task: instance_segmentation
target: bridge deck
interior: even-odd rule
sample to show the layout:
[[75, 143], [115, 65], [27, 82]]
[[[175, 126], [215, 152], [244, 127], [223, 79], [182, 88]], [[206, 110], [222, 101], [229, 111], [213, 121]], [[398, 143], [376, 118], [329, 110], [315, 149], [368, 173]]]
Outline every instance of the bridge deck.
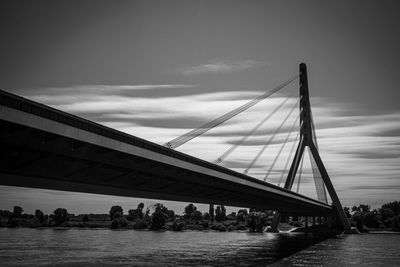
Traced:
[[205, 203], [209, 203], [277, 210], [291, 214], [312, 215], [316, 214], [321, 215], [330, 213], [333, 207], [312, 199], [234, 171], [116, 130], [0, 90], [0, 144], [2, 152], [0, 157], [0, 184], [103, 194]]

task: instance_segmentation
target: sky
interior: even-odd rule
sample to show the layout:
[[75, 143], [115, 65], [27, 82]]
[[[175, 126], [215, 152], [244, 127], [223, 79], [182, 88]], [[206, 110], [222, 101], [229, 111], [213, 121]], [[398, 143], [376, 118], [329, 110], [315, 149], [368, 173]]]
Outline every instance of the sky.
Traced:
[[[313, 1], [174, 1], [7, 1], [0, 2], [0, 89], [7, 91], [157, 143], [162, 144], [247, 102], [298, 73], [298, 65], [302, 62], [307, 63], [311, 102], [320, 153], [335, 188], [344, 207], [365, 203], [375, 207], [400, 199], [400, 92], [398, 85], [400, 50], [400, 22], [398, 1]], [[290, 98], [281, 111], [225, 160], [224, 166], [242, 172], [283, 120], [298, 96], [298, 80], [282, 91], [217, 128], [177, 149], [183, 152], [212, 162], [253, 127], [286, 98]], [[0, 209], [11, 209], [15, 205], [21, 205], [26, 212], [33, 212], [37, 207], [48, 213], [59, 207], [67, 208], [71, 213], [106, 213], [112, 205], [120, 205], [126, 210], [136, 207], [139, 202], [151, 205], [159, 201], [37, 189], [0, 186]], [[269, 146], [249, 172], [250, 176], [263, 179], [296, 117], [292, 115], [277, 136], [277, 141]], [[293, 132], [267, 182], [279, 184], [280, 175], [295, 137]], [[310, 166], [305, 163], [299, 192], [314, 197], [315, 193]], [[186, 203], [160, 201], [180, 213]], [[208, 206], [198, 205], [201, 210], [206, 210]]]

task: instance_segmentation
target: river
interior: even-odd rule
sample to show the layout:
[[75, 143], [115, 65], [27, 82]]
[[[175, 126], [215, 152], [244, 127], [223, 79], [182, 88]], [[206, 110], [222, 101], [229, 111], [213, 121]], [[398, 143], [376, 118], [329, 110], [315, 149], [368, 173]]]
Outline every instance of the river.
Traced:
[[85, 230], [78, 229], [58, 230], [51, 229], [6, 228], [0, 228], [0, 266], [264, 266], [270, 264], [281, 266], [400, 266], [400, 235], [392, 234], [376, 234], [346, 235], [342, 237], [325, 239], [311, 234], [293, 233], [270, 233], [258, 234], [234, 232], [199, 232], [195, 231], [175, 232], [168, 231], [162, 232], [126, 230], [91, 229]]

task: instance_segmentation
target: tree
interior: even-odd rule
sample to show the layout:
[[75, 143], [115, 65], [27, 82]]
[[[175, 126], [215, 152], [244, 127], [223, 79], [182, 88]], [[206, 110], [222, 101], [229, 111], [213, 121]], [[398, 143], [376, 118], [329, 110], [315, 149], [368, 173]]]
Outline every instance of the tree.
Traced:
[[381, 208], [380, 210], [379, 208], [379, 213], [382, 221], [384, 222], [393, 217], [394, 217], [394, 213], [393, 210], [392, 210], [388, 208]]
[[192, 219], [196, 221], [200, 221], [202, 218], [202, 213], [200, 211], [196, 210], [196, 212], [195, 210], [191, 216]]
[[370, 212], [370, 206], [365, 204], [361, 204], [357, 207], [358, 206], [353, 206], [352, 208], [352, 212], [358, 212], [365, 213]]
[[35, 215], [36, 219], [40, 222], [38, 223], [42, 223], [45, 219], [45, 216], [43, 212], [41, 210], [37, 209], [35, 211]]
[[54, 221], [56, 225], [58, 225], [67, 221], [68, 217], [68, 213], [66, 209], [62, 208], [58, 208], [53, 212], [54, 214]]
[[118, 206], [112, 206], [109, 212], [110, 216], [110, 220], [113, 220], [115, 218], [119, 218], [123, 216], [123, 211], [122, 207], [117, 205]]
[[168, 220], [169, 219], [168, 214], [168, 209], [162, 204], [158, 203], [154, 205], [155, 210], [151, 217], [151, 227], [149, 227], [153, 230], [158, 230], [163, 229], [163, 228]]
[[240, 209], [237, 214], [237, 221], [244, 222], [246, 221], [246, 216], [247, 218], [248, 213], [247, 209]]
[[393, 202], [387, 203], [383, 205], [382, 204], [382, 209], [389, 209], [393, 211], [394, 216], [396, 216], [400, 214], [400, 203], [399, 201], [395, 201]]
[[146, 221], [150, 220], [150, 210], [147, 206], [146, 211], [144, 215], [144, 220], [148, 220]]
[[187, 219], [191, 218], [193, 213], [197, 210], [197, 207], [192, 203], [189, 204], [189, 205], [185, 207], [184, 212], [184, 217]]
[[375, 210], [372, 211], [367, 213], [365, 213], [364, 218], [364, 222], [367, 227], [379, 228], [377, 227], [379, 227], [381, 223], [379, 219], [378, 212]]
[[223, 205], [219, 205], [219, 207], [218, 205], [215, 211], [215, 220], [218, 221], [222, 221], [226, 219], [226, 210], [224, 206]]
[[263, 227], [267, 224], [267, 217], [265, 213], [263, 212], [250, 212], [248, 216], [247, 217], [247, 227], [248, 227], [250, 232], [261, 232], [263, 231]]
[[10, 217], [12, 217], [13, 213], [7, 210], [0, 210], [0, 218], [2, 218], [6, 219]]
[[14, 217], [19, 218], [22, 216], [23, 211], [22, 207], [18, 206], [14, 206], [13, 209], [13, 213]]
[[209, 208], [209, 212], [210, 220], [213, 221], [214, 221], [214, 214], [215, 216], [214, 211], [214, 205], [212, 204], [210, 204]]
[[224, 205], [220, 205], [221, 207], [222, 216], [223, 216], [225, 220], [226, 217], [226, 209]]
[[127, 220], [134, 221], [139, 219], [143, 219], [144, 215], [143, 212], [144, 204], [142, 203], [140, 203], [137, 207], [136, 209], [130, 209], [128, 212]]
[[171, 210], [167, 209], [166, 213], [169, 219], [170, 220], [174, 220], [175, 216], [175, 214], [173, 210]]

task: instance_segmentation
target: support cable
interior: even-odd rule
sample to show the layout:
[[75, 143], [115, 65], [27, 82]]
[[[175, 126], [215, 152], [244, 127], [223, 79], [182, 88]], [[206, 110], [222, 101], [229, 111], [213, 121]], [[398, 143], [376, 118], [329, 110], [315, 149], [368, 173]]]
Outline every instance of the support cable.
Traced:
[[[312, 155], [311, 151], [309, 151], [309, 155], [311, 163], [312, 170], [314, 182], [315, 184], [317, 196], [318, 200], [324, 203], [328, 203], [325, 185], [323, 181], [322, 177], [314, 158]], [[310, 108], [310, 112], [312, 135], [313, 141], [318, 152], [318, 144], [315, 131], [315, 128], [313, 116], [311, 109]]]
[[274, 133], [263, 147], [256, 156], [244, 172], [246, 174], [248, 173], [249, 169], [253, 167], [254, 164], [265, 150], [270, 144], [280, 130], [286, 122], [297, 106], [299, 99], [293, 106], [290, 111], [286, 117]]
[[311, 110], [310, 108], [311, 121], [312, 137], [316, 148], [318, 151], [318, 144], [316, 135], [315, 130], [313, 115]]
[[260, 122], [238, 142], [237, 143], [233, 145], [217, 158], [214, 163], [217, 164], [223, 163], [221, 162], [232, 153], [236, 148], [242, 144], [259, 128], [281, 108], [290, 98], [288, 96], [282, 103], [266, 117]]
[[299, 116], [297, 116], [296, 120], [295, 120], [290, 129], [284, 141], [281, 146], [279, 151], [278, 152], [276, 157], [275, 157], [273, 162], [269, 169], [264, 178], [264, 182], [267, 179], [270, 173], [274, 167], [287, 142], [289, 138], [289, 137], [292, 133], [299, 119]]
[[300, 170], [298, 180], [296, 192], [297, 193], [299, 192], [299, 188], [301, 180], [302, 173], [304, 160], [304, 153], [301, 160]]
[[295, 76], [284, 82], [272, 89], [241, 106], [235, 109], [230, 111], [219, 117], [203, 125], [188, 132], [183, 135], [176, 138], [164, 144], [164, 146], [174, 149], [182, 145], [198, 136], [203, 134], [213, 128], [221, 124], [253, 106], [265, 99], [274, 94], [288, 85], [299, 77], [299, 75], [295, 75]]
[[283, 178], [289, 164], [290, 160], [291, 159], [294, 152], [294, 151], [296, 144], [297, 141], [300, 135], [300, 132], [298, 132], [293, 142], [291, 149], [289, 153], [289, 157], [288, 157], [283, 170], [281, 176], [279, 180], [278, 186], [280, 186], [283, 180]]
[[318, 200], [324, 203], [328, 203], [327, 198], [327, 196], [324, 182], [320, 173], [317, 165], [313, 156], [312, 155], [311, 151], [309, 149], [309, 155], [311, 163], [313, 175], [313, 177], [316, 189], [317, 196]]

